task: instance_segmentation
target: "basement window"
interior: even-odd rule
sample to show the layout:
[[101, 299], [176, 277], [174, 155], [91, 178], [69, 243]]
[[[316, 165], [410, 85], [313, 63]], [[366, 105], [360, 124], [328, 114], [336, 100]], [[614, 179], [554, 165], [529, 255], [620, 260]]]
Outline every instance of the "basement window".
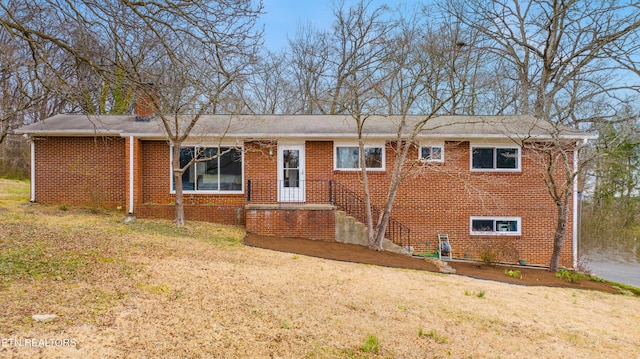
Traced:
[[473, 235], [521, 235], [521, 217], [479, 217], [475, 216], [470, 218], [470, 233]]

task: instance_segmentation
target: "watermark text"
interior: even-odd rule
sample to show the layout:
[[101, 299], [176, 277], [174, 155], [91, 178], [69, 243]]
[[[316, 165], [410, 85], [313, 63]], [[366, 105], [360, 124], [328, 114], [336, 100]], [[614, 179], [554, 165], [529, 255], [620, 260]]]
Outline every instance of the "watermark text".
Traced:
[[11, 348], [22, 347], [32, 348], [53, 347], [75, 347], [77, 344], [75, 338], [0, 338], [0, 347], [4, 348], [13, 347]]

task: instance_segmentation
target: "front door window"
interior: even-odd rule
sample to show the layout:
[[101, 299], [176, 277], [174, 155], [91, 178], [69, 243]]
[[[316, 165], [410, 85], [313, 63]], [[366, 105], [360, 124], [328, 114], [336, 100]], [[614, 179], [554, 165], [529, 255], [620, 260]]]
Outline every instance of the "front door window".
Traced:
[[304, 165], [305, 161], [304, 156], [304, 145], [278, 145], [278, 202], [305, 202], [305, 174]]
[[300, 183], [300, 169], [299, 165], [300, 151], [291, 149], [289, 150], [283, 150], [283, 186], [287, 188], [295, 188], [299, 187]]

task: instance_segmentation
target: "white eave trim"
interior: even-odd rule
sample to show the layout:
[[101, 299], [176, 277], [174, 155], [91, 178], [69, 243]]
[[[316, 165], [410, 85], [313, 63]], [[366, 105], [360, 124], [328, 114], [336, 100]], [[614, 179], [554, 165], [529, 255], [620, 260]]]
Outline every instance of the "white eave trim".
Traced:
[[102, 131], [98, 132], [94, 131], [89, 132], [69, 131], [31, 131], [29, 132], [19, 132], [22, 134], [26, 134], [32, 137], [112, 137], [121, 136], [120, 131]]
[[[216, 133], [201, 135], [203, 134], [188, 136], [191, 138], [220, 138], [220, 137], [241, 139], [245, 140], [262, 139], [290, 139], [313, 140], [356, 139], [358, 134], [349, 132], [311, 133], [279, 133], [275, 132], [271, 133], [259, 132], [261, 133], [228, 133], [224, 134]], [[115, 136], [126, 138], [131, 136], [142, 139], [155, 140], [163, 140], [167, 139], [166, 134], [158, 132], [150, 133], [131, 133], [114, 130], [110, 131], [37, 131], [21, 132], [17, 131], [16, 133], [23, 133], [36, 137], [40, 136], [75, 137], [92, 137], [96, 136], [100, 137]], [[517, 134], [513, 133], [509, 134], [502, 134], [490, 133], [488, 134], [432, 133], [427, 132], [416, 136], [416, 140], [432, 139], [461, 140], [488, 139], [515, 139], [529, 141], [554, 139], [554, 137], [549, 135], [535, 135]], [[391, 141], [397, 139], [397, 133], [366, 133], [362, 135], [367, 139]], [[574, 135], [559, 135], [558, 138], [569, 140], [595, 140], [599, 136], [586, 134], [576, 134]]]

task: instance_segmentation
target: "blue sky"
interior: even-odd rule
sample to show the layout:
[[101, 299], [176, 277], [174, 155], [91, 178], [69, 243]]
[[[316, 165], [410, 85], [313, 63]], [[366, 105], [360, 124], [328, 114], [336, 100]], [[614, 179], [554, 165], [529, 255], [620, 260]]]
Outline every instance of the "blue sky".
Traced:
[[287, 43], [287, 38], [291, 38], [294, 36], [299, 24], [305, 24], [309, 22], [321, 29], [326, 29], [330, 27], [332, 20], [332, 8], [331, 1], [306, 0], [264, 0], [264, 10], [265, 14], [261, 16], [265, 29], [264, 38], [265, 46], [271, 50], [276, 51], [282, 49]]

